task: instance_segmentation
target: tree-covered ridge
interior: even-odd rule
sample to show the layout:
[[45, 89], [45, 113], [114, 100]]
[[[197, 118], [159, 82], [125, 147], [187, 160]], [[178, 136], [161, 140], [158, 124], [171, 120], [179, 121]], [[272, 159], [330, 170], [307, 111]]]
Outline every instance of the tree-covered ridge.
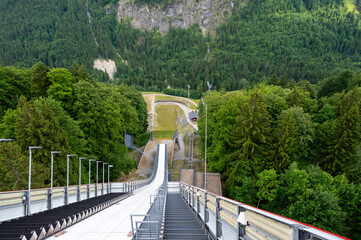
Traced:
[[[127, 149], [124, 144], [124, 133], [141, 134], [147, 130], [147, 112], [146, 105], [141, 94], [135, 88], [122, 85], [115, 86], [96, 82], [89, 76], [84, 67], [74, 64], [70, 70], [63, 68], [50, 69], [41, 62], [35, 65], [30, 69], [19, 69], [12, 67], [0, 67], [0, 85], [3, 92], [0, 96], [0, 138], [8, 138], [16, 140], [11, 143], [0, 143], [0, 191], [24, 189], [26, 184], [28, 146], [40, 146], [44, 148], [34, 152], [33, 166], [37, 173], [33, 183], [33, 187], [48, 187], [50, 177], [50, 151], [62, 151], [62, 155], [56, 155], [56, 162], [54, 170], [54, 186], [65, 186], [66, 166], [66, 154], [76, 154], [80, 157], [94, 158], [111, 164], [115, 167], [110, 176], [114, 180], [119, 178], [122, 172], [128, 173], [135, 166], [135, 162], [127, 156]], [[78, 177], [78, 160], [72, 158], [70, 170], [70, 184], [76, 184]], [[87, 182], [86, 171], [88, 167], [88, 160], [82, 162], [84, 174], [83, 182]]]
[[[74, 61], [81, 63], [88, 69], [92, 69], [93, 60], [99, 57], [116, 60], [118, 72], [114, 75], [117, 81], [149, 90], [160, 90], [170, 86], [177, 89], [185, 89], [188, 83], [198, 96], [207, 89], [206, 83], [207, 79], [212, 83], [213, 89], [236, 90], [256, 82], [262, 81], [274, 75], [287, 77], [296, 81], [306, 80], [315, 83], [334, 73], [347, 69], [358, 71], [360, 68], [361, 34], [358, 9], [359, 1], [343, 0], [319, 0], [315, 1], [303, 0], [292, 1], [288, 0], [254, 0], [235, 4], [231, 19], [219, 27], [215, 35], [203, 36], [201, 29], [197, 26], [187, 29], [171, 29], [167, 35], [163, 36], [156, 31], [149, 32], [133, 29], [129, 23], [130, 19], [119, 22], [116, 17], [116, 1], [100, 0], [53, 2], [40, 0], [33, 3], [14, 1], [1, 1], [0, 6], [0, 18], [5, 20], [0, 23], [0, 62], [4, 65], [12, 65], [28, 67], [40, 61], [51, 67], [63, 67], [70, 68]], [[106, 75], [93, 70], [90, 72], [105, 81]], [[95, 35], [98, 45], [94, 40]]]
[[[304, 222], [326, 230], [356, 239], [361, 237], [360, 213], [361, 205], [361, 157], [360, 153], [361, 139], [361, 101], [360, 74], [346, 71], [326, 79], [318, 86], [305, 82], [297, 84], [276, 77], [269, 79], [268, 84], [260, 84], [240, 91], [228, 92], [209, 91], [204, 99], [207, 104], [208, 127], [207, 154], [208, 165], [211, 171], [220, 172], [227, 185], [225, 191], [228, 196], [241, 202], [248, 204]], [[202, 138], [201, 143], [205, 143], [205, 107], [201, 102], [200, 109], [199, 134]], [[335, 79], [343, 81], [344, 85], [334, 85]]]

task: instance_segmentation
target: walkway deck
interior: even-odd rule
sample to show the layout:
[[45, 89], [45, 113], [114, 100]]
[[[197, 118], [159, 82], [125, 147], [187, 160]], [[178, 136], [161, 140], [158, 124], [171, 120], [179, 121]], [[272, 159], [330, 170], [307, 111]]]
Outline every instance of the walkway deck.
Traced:
[[197, 221], [196, 216], [193, 215], [192, 210], [188, 206], [183, 199], [180, 194], [167, 194], [166, 210], [165, 217], [164, 239], [183, 240], [189, 239], [196, 240], [208, 240], [210, 239], [206, 233], [202, 225]]

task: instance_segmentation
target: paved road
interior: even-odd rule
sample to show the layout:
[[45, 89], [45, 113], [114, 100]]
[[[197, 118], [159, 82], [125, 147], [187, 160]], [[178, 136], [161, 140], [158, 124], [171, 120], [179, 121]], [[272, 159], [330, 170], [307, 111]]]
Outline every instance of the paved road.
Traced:
[[[150, 96], [151, 98], [151, 111], [147, 113], [151, 116], [151, 122], [149, 123], [151, 131], [152, 130], [153, 130], [156, 125], [155, 118], [155, 106], [158, 105], [178, 105], [183, 111], [189, 124], [198, 130], [198, 126], [192, 122], [189, 118], [189, 113], [193, 111], [194, 110], [188, 107], [184, 104], [182, 104], [174, 102], [167, 102], [155, 103], [155, 96], [159, 95], [160, 96], [168, 96], [170, 95], [158, 94], [146, 94], [142, 96]], [[196, 106], [198, 106], [197, 103], [191, 100], [189, 101], [194, 104]], [[176, 97], [182, 99], [189, 100], [186, 98], [180, 97]]]

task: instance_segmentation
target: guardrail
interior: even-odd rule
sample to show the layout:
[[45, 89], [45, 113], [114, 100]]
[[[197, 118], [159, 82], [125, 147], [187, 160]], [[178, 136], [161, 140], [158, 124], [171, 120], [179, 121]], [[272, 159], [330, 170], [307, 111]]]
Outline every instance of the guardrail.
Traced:
[[[30, 199], [29, 203], [27, 202], [28, 194], [28, 190], [23, 190], [7, 192], [0, 192], [0, 223], [12, 219], [26, 216], [28, 205], [30, 203], [32, 212], [33, 214], [69, 204], [113, 192], [115, 193], [132, 192], [135, 190], [148, 184], [154, 180], [156, 170], [159, 162], [155, 161], [155, 165], [152, 173], [150, 177], [146, 179], [125, 182], [101, 183], [96, 186], [96, 184], [91, 184], [77, 185], [66, 187], [54, 187], [53, 189], [49, 188], [35, 189], [31, 190]], [[158, 160], [158, 154], [156, 158]]]
[[206, 190], [183, 183], [181, 183], [180, 191], [182, 196], [191, 208], [197, 213], [199, 218], [203, 222], [215, 239], [258, 239], [262, 240], [277, 239], [290, 239], [294, 240], [321, 239], [340, 240], [345, 238], [309, 225], [302, 223], [262, 210], [206, 191]]
[[[132, 233], [133, 239], [138, 240], [159, 239], [162, 234], [163, 230], [166, 199], [167, 194], [168, 176], [168, 161], [167, 144], [165, 150], [165, 163], [164, 179], [162, 185], [157, 189], [155, 195], [150, 195], [150, 208], [146, 215], [131, 215], [131, 219]], [[157, 154], [156, 159], [157, 159], [156, 163], [158, 163], [159, 151], [159, 146], [158, 144]], [[135, 217], [141, 217], [144, 218], [140, 221], [134, 221]]]

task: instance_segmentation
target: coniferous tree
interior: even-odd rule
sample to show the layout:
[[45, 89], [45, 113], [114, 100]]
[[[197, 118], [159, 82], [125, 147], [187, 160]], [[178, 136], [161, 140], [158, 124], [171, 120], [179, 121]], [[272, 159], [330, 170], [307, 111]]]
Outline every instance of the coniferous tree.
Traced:
[[297, 132], [296, 121], [292, 113], [287, 111], [284, 116], [280, 117], [278, 121], [276, 130], [275, 131], [274, 142], [272, 146], [272, 150], [274, 153], [272, 154], [271, 161], [269, 165], [276, 169], [279, 174], [281, 172], [289, 166], [292, 161], [292, 154], [296, 151], [297, 147], [296, 142], [296, 136]]
[[319, 152], [319, 161], [323, 169], [331, 173], [336, 174], [342, 173], [347, 165], [352, 164], [354, 161], [353, 157], [356, 145], [360, 142], [360, 123], [361, 119], [360, 114], [360, 97], [357, 87], [348, 93], [343, 93], [340, 100], [340, 117], [335, 120], [333, 129], [329, 136], [324, 139]]
[[[61, 158], [54, 167], [54, 179], [56, 179], [56, 185], [61, 184], [65, 184], [66, 180], [63, 176], [66, 176], [66, 162], [64, 156], [67, 154], [71, 153], [71, 151], [67, 134], [61, 127], [57, 118], [51, 109], [50, 102], [40, 97], [38, 100], [28, 101], [23, 96], [19, 103], [19, 113], [15, 125], [15, 135], [18, 143], [25, 154], [28, 150], [28, 146], [41, 146], [44, 148], [34, 151], [34, 163], [38, 164], [43, 167], [43, 172], [42, 176], [43, 180], [39, 185], [49, 184], [50, 174], [50, 152], [55, 150], [64, 152]], [[77, 179], [75, 174], [71, 174], [71, 180]], [[76, 172], [74, 167], [72, 167], [72, 172]], [[72, 166], [78, 166], [73, 162]]]
[[47, 95], [47, 91], [51, 83], [47, 74], [51, 70], [41, 62], [39, 62], [32, 67], [31, 88], [31, 97], [35, 99], [39, 97], [46, 97]]
[[238, 129], [235, 133], [231, 133], [233, 140], [233, 147], [239, 150], [230, 155], [230, 158], [237, 159], [236, 163], [229, 176], [231, 182], [235, 179], [238, 171], [241, 167], [245, 171], [249, 171], [255, 176], [259, 169], [265, 166], [265, 163], [263, 159], [264, 155], [265, 145], [269, 140], [268, 134], [270, 131], [270, 117], [266, 109], [266, 104], [261, 93], [257, 90], [253, 93], [252, 93], [240, 113], [238, 120]]

